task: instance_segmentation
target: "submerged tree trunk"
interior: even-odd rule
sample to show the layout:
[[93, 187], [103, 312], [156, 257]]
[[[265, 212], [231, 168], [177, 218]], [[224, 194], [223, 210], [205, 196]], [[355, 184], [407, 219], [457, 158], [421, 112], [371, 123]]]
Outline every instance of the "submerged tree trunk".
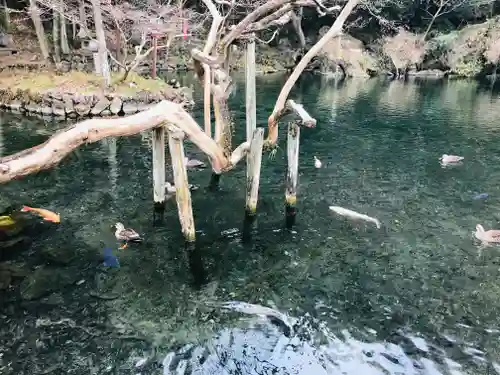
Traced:
[[98, 46], [99, 62], [101, 66], [100, 71], [104, 79], [106, 86], [110, 86], [111, 82], [110, 72], [109, 65], [107, 49], [106, 44], [105, 34], [103, 25], [101, 9], [100, 4], [100, 0], [91, 0], [93, 8], [94, 16], [94, 20], [96, 36], [98, 42]]
[[54, 62], [59, 63], [61, 59], [60, 37], [60, 25], [59, 20], [60, 16], [58, 12], [55, 10], [53, 10], [53, 31], [52, 33], [54, 53]]
[[45, 33], [42, 22], [40, 16], [40, 11], [36, 3], [36, 0], [30, 0], [29, 12], [33, 22], [37, 36], [42, 56], [44, 60], [48, 60], [50, 55]]
[[61, 36], [61, 47], [62, 53], [66, 55], [70, 53], [70, 47], [69, 47], [67, 31], [66, 18], [61, 15], [60, 17], [61, 25], [60, 23], [61, 28], [60, 29], [61, 33], [60, 38]]

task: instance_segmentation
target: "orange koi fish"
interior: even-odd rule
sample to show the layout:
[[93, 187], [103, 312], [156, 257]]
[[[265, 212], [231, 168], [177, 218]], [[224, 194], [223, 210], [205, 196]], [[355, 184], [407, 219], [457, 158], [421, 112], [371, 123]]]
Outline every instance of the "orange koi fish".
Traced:
[[44, 220], [56, 223], [60, 223], [60, 215], [49, 210], [40, 208], [33, 208], [28, 206], [24, 206], [21, 210], [21, 212], [33, 212], [37, 214], [43, 218]]

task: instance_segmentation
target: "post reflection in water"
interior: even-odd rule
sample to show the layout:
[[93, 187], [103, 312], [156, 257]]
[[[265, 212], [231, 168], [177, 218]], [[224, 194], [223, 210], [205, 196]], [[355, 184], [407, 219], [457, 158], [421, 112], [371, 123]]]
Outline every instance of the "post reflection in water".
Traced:
[[191, 274], [193, 278], [193, 285], [195, 289], [199, 289], [208, 282], [207, 274], [204, 267], [200, 249], [198, 247], [197, 242], [185, 242], [185, 252], [188, 258], [188, 263]]

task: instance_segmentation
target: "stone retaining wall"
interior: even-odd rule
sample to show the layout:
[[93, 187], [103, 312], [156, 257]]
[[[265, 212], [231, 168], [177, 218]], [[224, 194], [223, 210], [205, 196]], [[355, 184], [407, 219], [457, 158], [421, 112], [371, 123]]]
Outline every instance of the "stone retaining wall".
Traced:
[[[72, 70], [86, 72], [94, 72], [94, 66], [92, 54], [87, 54], [79, 53], [71, 56], [63, 56], [60, 66], [60, 70], [63, 72], [68, 72]], [[188, 71], [193, 70], [192, 63], [177, 62], [176, 63], [159, 60], [157, 63], [157, 71], [174, 71], [179, 72]], [[152, 70], [152, 61], [144, 60], [136, 67], [135, 71], [139, 73], [150, 73]], [[118, 71], [118, 66], [110, 58], [109, 64], [112, 71]]]
[[47, 116], [55, 116], [59, 118], [100, 117], [123, 115], [130, 115], [142, 111], [163, 100], [169, 100], [178, 103], [193, 104], [192, 99], [186, 93], [181, 90], [175, 91], [175, 95], [162, 93], [158, 94], [154, 94], [147, 92], [142, 92], [132, 97], [121, 96], [117, 94], [101, 95], [59, 94], [48, 93], [44, 94], [33, 93], [27, 90], [18, 90], [14, 92], [0, 88], [0, 108], [14, 111], [18, 113], [35, 114]]

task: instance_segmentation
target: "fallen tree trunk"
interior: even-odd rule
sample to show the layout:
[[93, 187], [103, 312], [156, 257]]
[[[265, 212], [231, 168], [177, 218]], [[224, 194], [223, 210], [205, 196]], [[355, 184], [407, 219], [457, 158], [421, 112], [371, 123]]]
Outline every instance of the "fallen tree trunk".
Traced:
[[[166, 100], [145, 111], [128, 117], [109, 119], [90, 119], [70, 126], [56, 133], [44, 143], [34, 147], [0, 159], [0, 183], [4, 183], [17, 178], [48, 169], [56, 165], [75, 149], [84, 144], [97, 142], [107, 137], [128, 136], [163, 125], [168, 123], [183, 131], [190, 140], [200, 148], [209, 158], [214, 172], [219, 173], [231, 169], [237, 158], [233, 160], [230, 155], [226, 157], [222, 148], [204, 132], [188, 112], [183, 109], [181, 105]], [[238, 153], [242, 151], [238, 148]]]

